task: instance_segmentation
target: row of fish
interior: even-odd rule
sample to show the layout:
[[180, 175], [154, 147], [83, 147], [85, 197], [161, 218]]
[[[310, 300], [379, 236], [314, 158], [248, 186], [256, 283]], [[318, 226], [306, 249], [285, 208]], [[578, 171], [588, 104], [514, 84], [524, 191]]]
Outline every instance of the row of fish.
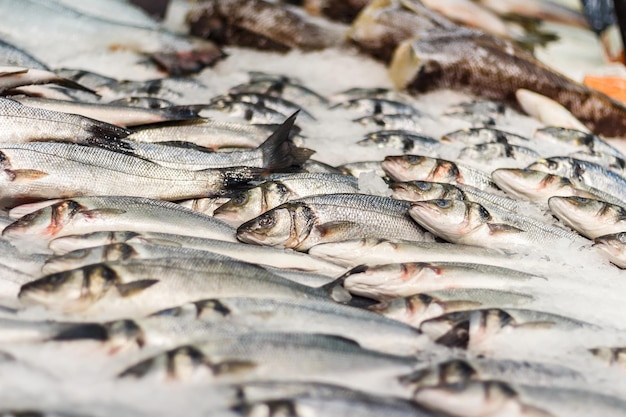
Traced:
[[[501, 103], [482, 100], [457, 102], [440, 112], [408, 95], [384, 88], [354, 88], [331, 95], [319, 93], [294, 76], [252, 72], [247, 82], [213, 91], [201, 77], [126, 82], [87, 71], [41, 69], [28, 62], [21, 51], [20, 61], [5, 62], [0, 148], [3, 171], [0, 308], [0, 413], [58, 415], [307, 415], [525, 416], [622, 415], [626, 407], [623, 379], [623, 322], [618, 309], [621, 271], [589, 245], [592, 238], [617, 266], [625, 265], [608, 247], [622, 248], [623, 155], [600, 137], [573, 129], [539, 128], [533, 138], [505, 129], [510, 117], [532, 122]], [[237, 2], [208, 2], [202, 6], [233, 19]], [[323, 138], [325, 124], [359, 134]], [[48, 6], [68, 19], [91, 12], [66, 12], [67, 5], [55, 2]], [[605, 277], [591, 293], [597, 266]], [[577, 310], [581, 304], [594, 304], [594, 315]], [[224, 30], [241, 41], [252, 37]], [[45, 7], [39, 1], [29, 0], [28, 7]]]

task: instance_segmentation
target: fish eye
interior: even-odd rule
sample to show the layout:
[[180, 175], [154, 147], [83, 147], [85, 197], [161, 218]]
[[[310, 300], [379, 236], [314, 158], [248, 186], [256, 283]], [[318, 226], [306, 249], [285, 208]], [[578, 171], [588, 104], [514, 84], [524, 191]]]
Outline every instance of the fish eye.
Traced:
[[276, 183], [276, 187], [278, 192], [281, 194], [286, 194], [288, 190], [287, 191], [287, 187], [284, 184], [280, 183]]
[[447, 208], [451, 207], [452, 204], [450, 200], [442, 199], [438, 199], [434, 201], [437, 206], [441, 208]]
[[53, 285], [57, 285], [61, 284], [66, 281], [66, 274], [62, 273], [58, 273], [60, 274], [54, 274], [48, 277], [47, 281], [48, 283]]
[[591, 200], [589, 199], [584, 197], [574, 196], [573, 199], [575, 202], [580, 203], [587, 203]]
[[480, 219], [483, 221], [487, 221], [491, 218], [490, 214], [484, 207], [480, 206], [479, 207], [478, 212], [479, 210]]
[[558, 168], [558, 163], [555, 161], [548, 160], [546, 164], [546, 165], [549, 169], [554, 170]]
[[616, 235], [617, 239], [622, 243], [626, 243], [626, 232], [621, 232]]
[[420, 158], [419, 156], [413, 155], [407, 155], [405, 160], [411, 164], [416, 164], [419, 162]]
[[415, 183], [417, 187], [418, 188], [423, 191], [428, 191], [432, 189], [432, 184], [428, 182], [424, 181], [419, 181]]
[[241, 193], [232, 198], [232, 201], [234, 205], [238, 206], [242, 206], [248, 202], [248, 195], [246, 192], [242, 192], [244, 193]]
[[259, 226], [265, 228], [269, 228], [274, 226], [275, 225], [275, 221], [274, 216], [268, 215], [266, 215], [259, 218], [258, 223]]

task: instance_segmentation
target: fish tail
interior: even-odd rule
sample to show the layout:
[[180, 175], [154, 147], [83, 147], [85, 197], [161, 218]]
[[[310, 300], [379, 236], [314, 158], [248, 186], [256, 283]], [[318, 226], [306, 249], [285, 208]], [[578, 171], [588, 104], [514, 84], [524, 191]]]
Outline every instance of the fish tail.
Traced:
[[306, 161], [314, 152], [313, 150], [298, 147], [290, 141], [291, 133], [294, 124], [299, 111], [296, 111], [265, 140], [258, 148], [263, 153], [263, 166], [270, 171], [283, 169], [293, 165], [299, 165]]
[[109, 339], [109, 333], [107, 329], [104, 325], [97, 323], [80, 323], [62, 330], [51, 338], [52, 341], [90, 340], [105, 341]]
[[262, 175], [267, 174], [266, 170], [262, 168], [244, 167], [232, 167], [219, 169], [222, 175], [222, 183], [219, 191], [211, 195], [212, 196], [232, 197], [237, 193], [243, 190], [250, 188], [250, 184], [251, 182], [259, 179]]

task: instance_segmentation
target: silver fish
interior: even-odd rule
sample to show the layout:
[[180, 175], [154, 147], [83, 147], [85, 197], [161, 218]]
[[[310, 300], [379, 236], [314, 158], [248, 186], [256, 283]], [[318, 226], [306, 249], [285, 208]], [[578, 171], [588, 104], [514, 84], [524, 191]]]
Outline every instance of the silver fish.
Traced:
[[263, 106], [276, 111], [281, 114], [292, 114], [298, 111], [300, 115], [307, 120], [314, 120], [316, 118], [297, 104], [282, 98], [269, 95], [250, 93], [237, 93], [217, 96], [211, 99], [210, 104], [217, 104], [223, 102], [236, 102], [240, 101]]
[[146, 109], [163, 109], [175, 105], [173, 102], [162, 98], [151, 97], [145, 96], [129, 96], [116, 100], [110, 101], [109, 104], [116, 105], [120, 105], [143, 108]]
[[463, 148], [459, 154], [458, 159], [464, 160], [466, 159], [477, 162], [484, 161], [488, 162], [495, 159], [504, 158], [511, 160], [519, 161], [520, 165], [522, 163], [527, 164], [541, 157], [537, 152], [527, 147], [520, 146], [495, 142], [489, 142]]
[[494, 248], [510, 248], [529, 247], [537, 243], [549, 240], [553, 242], [564, 241], [570, 242], [576, 239], [576, 235], [560, 228], [546, 224], [542, 226], [533, 221], [525, 221], [519, 222], [515, 225], [504, 223], [493, 218], [489, 211], [479, 204], [465, 201], [440, 199], [411, 203], [409, 213], [413, 219], [426, 229], [438, 236], [453, 243], [459, 243]]
[[580, 150], [586, 151], [599, 152], [613, 155], [619, 158], [625, 159], [624, 154], [597, 136], [589, 133], [569, 128], [551, 126], [535, 130], [534, 138], [538, 140], [550, 140], [557, 141], [580, 148]]
[[358, 161], [360, 162], [355, 162], [343, 164], [337, 167], [344, 174], [353, 176], [358, 178], [361, 174], [370, 172], [374, 172], [377, 176], [384, 177], [387, 175], [381, 166], [381, 161]]
[[611, 204], [601, 200], [581, 197], [551, 197], [548, 202], [551, 212], [566, 225], [575, 230], [582, 235], [590, 239], [605, 235], [626, 231], [626, 210], [624, 207]]
[[423, 321], [448, 313], [477, 308], [502, 308], [516, 306], [532, 302], [535, 298], [528, 294], [488, 288], [453, 288], [455, 289], [422, 292], [408, 297], [391, 299], [369, 307], [372, 311], [418, 328]]
[[626, 172], [626, 160], [614, 155], [593, 151], [579, 151], [568, 154], [568, 156], [579, 160], [591, 162], [597, 164], [617, 173], [623, 177]]
[[611, 262], [620, 268], [626, 268], [626, 232], [619, 232], [619, 233], [600, 236], [594, 239], [594, 244], [593, 246], [603, 252]]
[[[271, 108], [266, 107], [260, 103], [253, 103], [242, 101], [218, 101], [207, 105], [202, 110], [209, 111], [206, 116], [209, 116], [211, 111], [227, 114], [230, 117], [236, 118], [251, 124], [262, 124], [283, 123], [288, 116]], [[200, 114], [205, 115], [205, 111]]]
[[309, 287], [295, 283], [265, 270], [261, 267], [238, 261], [203, 258], [164, 258], [160, 259], [143, 259], [101, 263], [45, 276], [22, 286], [19, 295], [21, 302], [28, 305], [42, 305], [52, 310], [118, 318], [126, 317], [130, 314], [143, 315], [203, 298], [243, 296], [303, 299], [313, 298], [330, 299], [330, 289]]
[[451, 161], [419, 155], [402, 155], [400, 156], [388, 156], [383, 160], [382, 165], [383, 170], [393, 179], [397, 181], [408, 181], [417, 180], [424, 181], [445, 182], [455, 184], [467, 185], [484, 190], [495, 187], [488, 174], [478, 170]]
[[57, 84], [62, 86], [76, 89], [86, 91], [93, 94], [95, 92], [73, 81], [65, 79], [50, 71], [25, 67], [0, 66], [0, 92], [2, 92], [23, 86], [43, 84]]
[[340, 107], [346, 109], [361, 113], [363, 115], [391, 114], [417, 116], [423, 116], [423, 113], [410, 104], [381, 98], [357, 98], [338, 103], [331, 106], [331, 109]]
[[465, 263], [443, 262], [407, 262], [401, 263], [357, 267], [347, 273], [344, 278], [344, 288], [353, 294], [381, 301], [386, 301], [393, 298], [410, 296], [424, 292], [458, 288], [477, 288], [506, 289], [516, 285], [527, 286], [530, 280], [537, 279], [546, 279], [540, 276], [512, 269], [488, 265]]
[[237, 231], [238, 239], [247, 243], [288, 248], [305, 251], [317, 244], [353, 238], [357, 235], [363, 237], [394, 238], [423, 241], [428, 239], [421, 227], [411, 221], [407, 213], [408, 203], [383, 197], [358, 194], [331, 194], [294, 200], [277, 207], [241, 225]]
[[310, 174], [293, 174], [278, 177], [260, 184], [236, 195], [229, 201], [215, 210], [214, 216], [234, 226], [238, 226], [245, 222], [254, 218], [271, 209], [291, 200], [317, 195], [341, 193], [355, 193], [359, 192], [357, 180], [351, 176], [331, 174]]
[[13, 66], [17, 66], [35, 69], [46, 70], [50, 70], [45, 64], [21, 49], [16, 45], [7, 42], [3, 40], [0, 40], [0, 65]]
[[471, 145], [475, 145], [492, 142], [503, 143], [520, 146], [527, 146], [531, 141], [527, 138], [517, 134], [492, 128], [480, 127], [474, 128], [462, 129], [443, 135], [441, 141], [462, 142]]
[[610, 366], [615, 366], [621, 369], [626, 370], [626, 348], [622, 347], [600, 347], [596, 348], [588, 349], [594, 356]]
[[414, 133], [409, 131], [399, 130], [383, 130], [375, 132], [369, 133], [361, 140], [357, 142], [358, 145], [365, 146], [375, 146], [381, 148], [387, 147], [401, 150], [406, 153], [421, 152], [429, 152], [434, 150], [442, 144], [439, 141], [429, 136]]
[[[58, 142], [19, 143], [0, 143], [0, 152], [3, 159], [1, 163], [4, 170], [0, 181], [4, 190], [0, 203], [3, 207], [11, 207], [22, 203], [54, 198], [71, 198], [81, 196], [133, 195], [138, 197], [157, 198], [168, 200], [176, 200], [228, 194], [230, 188], [249, 181], [258, 177], [260, 169], [244, 167], [238, 167], [192, 171], [163, 167], [154, 163], [134, 156], [99, 148]], [[84, 178], [92, 178], [88, 183]]]
[[324, 97], [312, 90], [306, 87], [295, 80], [285, 79], [266, 79], [254, 79], [247, 83], [234, 86], [229, 89], [229, 94], [244, 93], [257, 93], [281, 97], [292, 102], [307, 106], [314, 106], [318, 105], [327, 106], [329, 101]]
[[115, 197], [85, 197], [62, 201], [36, 211], [17, 220], [2, 231], [2, 235], [14, 242], [21, 240], [28, 242], [34, 240], [46, 242], [54, 238], [70, 235], [110, 230], [142, 232], [147, 231], [180, 234], [231, 241], [235, 241], [234, 228], [210, 216], [203, 215], [170, 202], [142, 198], [117, 196]]

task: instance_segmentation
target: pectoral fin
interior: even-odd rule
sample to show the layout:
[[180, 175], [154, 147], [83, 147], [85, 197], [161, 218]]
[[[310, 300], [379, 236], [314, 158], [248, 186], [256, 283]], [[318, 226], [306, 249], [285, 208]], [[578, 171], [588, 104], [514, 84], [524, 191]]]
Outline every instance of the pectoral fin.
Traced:
[[522, 233], [525, 231], [523, 230], [518, 228], [507, 224], [497, 223], [489, 223], [488, 225], [490, 232], [491, 235], [502, 233]]
[[330, 222], [318, 225], [315, 228], [319, 234], [321, 236], [325, 238], [331, 238], [334, 236], [340, 236], [346, 231], [352, 229], [359, 228], [360, 226], [357, 222], [340, 221], [336, 221], [334, 222]]
[[214, 375], [233, 374], [244, 373], [248, 372], [257, 367], [256, 363], [252, 361], [238, 360], [229, 360], [221, 362], [214, 364], [209, 364], [209, 366]]
[[125, 284], [117, 284], [115, 285], [119, 293], [123, 297], [127, 297], [132, 296], [157, 283], [159, 281], [155, 279], [148, 279], [144, 280], [140, 280]]
[[14, 170], [6, 169], [5, 172], [9, 177], [10, 181], [15, 182], [26, 182], [33, 181], [39, 179], [48, 175], [48, 173], [41, 171], [37, 170], [25, 169], [18, 169]]

